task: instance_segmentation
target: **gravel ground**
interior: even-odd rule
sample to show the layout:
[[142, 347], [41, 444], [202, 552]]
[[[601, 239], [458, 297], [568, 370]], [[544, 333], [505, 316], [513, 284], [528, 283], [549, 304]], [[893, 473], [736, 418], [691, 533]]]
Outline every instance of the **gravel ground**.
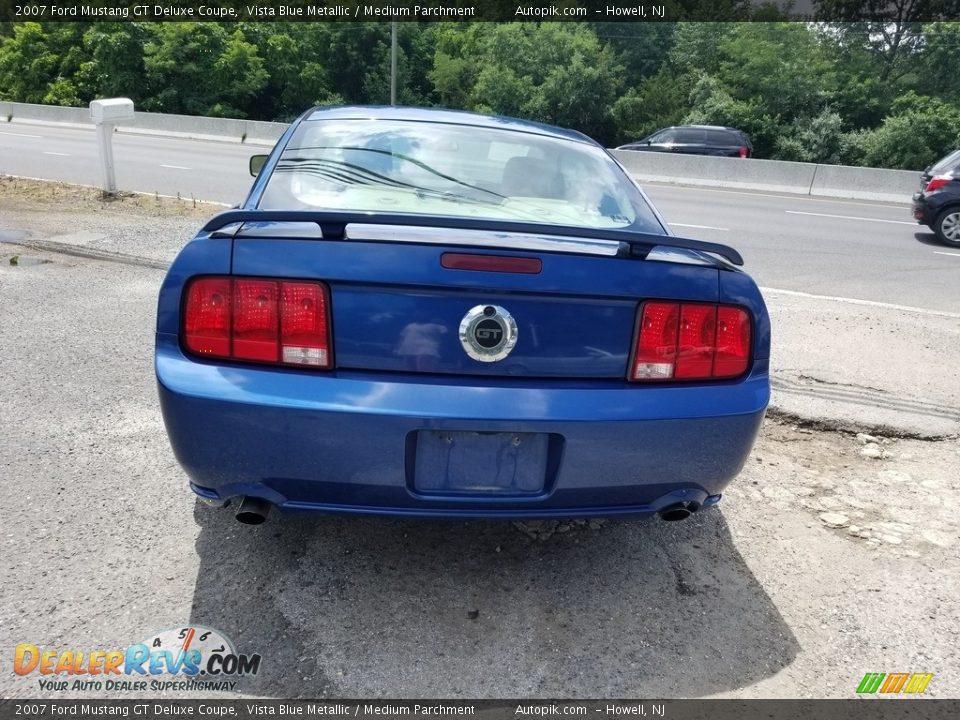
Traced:
[[[102, 204], [87, 191], [15, 193], [0, 181], [0, 428], [0, 465], [8, 498], [0, 573], [0, 655], [10, 659], [17, 643], [80, 649], [124, 647], [163, 629], [194, 623], [221, 629], [243, 651], [263, 654], [262, 672], [236, 689], [239, 694], [274, 697], [516, 697], [851, 697], [864, 672], [934, 672], [927, 695], [960, 698], [958, 519], [946, 500], [960, 493], [960, 442], [872, 437], [830, 430], [829, 417], [796, 422], [769, 417], [750, 461], [720, 505], [685, 522], [631, 521], [572, 523], [421, 522], [371, 519], [275, 517], [261, 527], [240, 526], [229, 513], [196, 504], [167, 444], [156, 402], [151, 362], [155, 303], [161, 268], [212, 209], [150, 198]], [[118, 692], [40, 692], [35, 674], [26, 678], [0, 673], [0, 696], [111, 697]], [[144, 258], [131, 264], [49, 251], [86, 248]]]

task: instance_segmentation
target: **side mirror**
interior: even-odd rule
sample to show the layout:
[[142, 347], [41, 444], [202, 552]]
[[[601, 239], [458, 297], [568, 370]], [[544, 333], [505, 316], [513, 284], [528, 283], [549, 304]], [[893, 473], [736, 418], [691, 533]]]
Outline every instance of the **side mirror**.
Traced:
[[255, 177], [258, 176], [265, 164], [269, 156], [267, 155], [255, 155], [250, 157], [249, 162], [249, 169], [250, 175]]

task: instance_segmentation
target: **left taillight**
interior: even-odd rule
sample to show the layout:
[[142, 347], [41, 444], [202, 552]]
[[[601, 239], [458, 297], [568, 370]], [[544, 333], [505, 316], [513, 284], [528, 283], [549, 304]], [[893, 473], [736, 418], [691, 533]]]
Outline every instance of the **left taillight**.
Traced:
[[240, 277], [200, 277], [192, 280], [187, 287], [183, 313], [182, 334], [185, 350], [197, 356], [293, 366], [304, 366], [323, 369], [332, 368], [332, 349], [329, 318], [329, 294], [327, 286], [322, 282]]
[[736, 378], [746, 372], [751, 361], [752, 327], [750, 314], [743, 307], [719, 304], [649, 301], [642, 304], [638, 316], [638, 325], [628, 379], [636, 382], [681, 381]]
[[943, 176], [936, 176], [931, 179], [924, 190], [924, 192], [931, 192], [946, 186], [949, 185], [953, 178], [947, 174]]

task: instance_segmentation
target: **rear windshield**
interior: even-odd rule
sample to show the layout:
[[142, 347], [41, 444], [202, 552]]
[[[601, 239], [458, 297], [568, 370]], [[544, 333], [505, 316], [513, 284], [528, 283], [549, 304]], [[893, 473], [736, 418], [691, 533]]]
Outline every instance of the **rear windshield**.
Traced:
[[947, 156], [938, 162], [930, 169], [930, 173], [935, 175], [936, 174], [949, 172], [957, 169], [960, 164], [960, 150], [957, 150]]
[[642, 195], [603, 150], [590, 144], [519, 131], [427, 122], [359, 119], [306, 121], [301, 123], [284, 149], [259, 202], [260, 209], [322, 209], [449, 216], [609, 229], [626, 228], [658, 233], [665, 232]]

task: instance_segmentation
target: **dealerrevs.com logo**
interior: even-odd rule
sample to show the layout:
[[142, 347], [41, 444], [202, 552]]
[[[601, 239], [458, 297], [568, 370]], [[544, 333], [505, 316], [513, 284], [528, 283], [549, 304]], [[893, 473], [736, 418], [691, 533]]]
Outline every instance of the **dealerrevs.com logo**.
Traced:
[[238, 678], [256, 675], [260, 668], [261, 654], [238, 654], [231, 640], [219, 631], [200, 626], [186, 626], [157, 633], [124, 649], [105, 650], [46, 649], [27, 643], [16, 645], [14, 659], [14, 672], [22, 677], [37, 676], [40, 691], [131, 691], [135, 692], [180, 691], [233, 691], [238, 683]]
[[923, 694], [933, 677], [932, 673], [884, 673], [866, 673], [856, 690], [857, 694]]

